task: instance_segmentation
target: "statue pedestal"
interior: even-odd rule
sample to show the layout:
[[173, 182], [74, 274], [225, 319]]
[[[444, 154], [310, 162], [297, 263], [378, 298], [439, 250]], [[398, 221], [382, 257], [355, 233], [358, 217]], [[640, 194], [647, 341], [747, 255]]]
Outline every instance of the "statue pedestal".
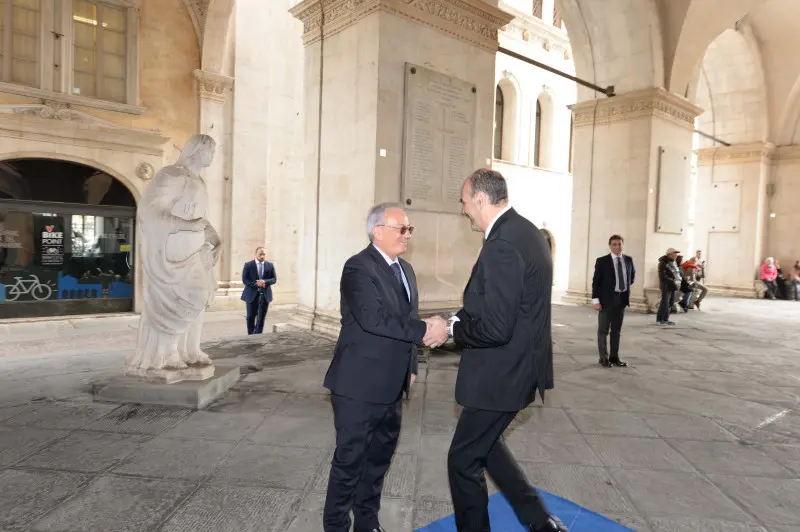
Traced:
[[185, 370], [161, 370], [158, 375], [144, 377], [134, 376], [125, 376], [114, 379], [96, 393], [95, 400], [113, 402], [181, 406], [202, 409], [221, 397], [238, 381], [240, 374], [239, 365], [214, 365], [201, 368], [189, 368]]

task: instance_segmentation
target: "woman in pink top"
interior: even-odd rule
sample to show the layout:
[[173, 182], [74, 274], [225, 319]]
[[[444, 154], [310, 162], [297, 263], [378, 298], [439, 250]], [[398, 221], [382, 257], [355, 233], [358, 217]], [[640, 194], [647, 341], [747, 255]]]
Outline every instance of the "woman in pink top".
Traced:
[[770, 299], [776, 299], [777, 286], [776, 281], [778, 273], [773, 257], [768, 257], [760, 269], [760, 278], [764, 284], [766, 289], [766, 296]]

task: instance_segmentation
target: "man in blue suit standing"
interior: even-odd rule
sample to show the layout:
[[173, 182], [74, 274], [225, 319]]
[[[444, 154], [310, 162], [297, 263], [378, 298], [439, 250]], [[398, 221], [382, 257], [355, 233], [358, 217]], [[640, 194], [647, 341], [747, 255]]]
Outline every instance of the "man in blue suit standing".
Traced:
[[262, 334], [269, 304], [273, 299], [271, 286], [276, 283], [276, 274], [274, 265], [265, 259], [265, 252], [263, 247], [257, 247], [254, 260], [245, 263], [242, 272], [242, 282], [245, 286], [240, 299], [246, 302], [246, 320], [248, 334]]

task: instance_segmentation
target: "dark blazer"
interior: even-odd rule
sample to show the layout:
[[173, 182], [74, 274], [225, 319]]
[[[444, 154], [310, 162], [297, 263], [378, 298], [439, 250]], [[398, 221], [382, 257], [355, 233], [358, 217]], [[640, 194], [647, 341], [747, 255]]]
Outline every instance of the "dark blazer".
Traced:
[[486, 410], [510, 412], [521, 410], [535, 400], [536, 390], [544, 397], [544, 390], [553, 388], [553, 358], [551, 327], [552, 258], [546, 239], [535, 225], [511, 209], [497, 219], [479, 255], [464, 293], [464, 307], [456, 314], [459, 319], [453, 326], [453, 336], [456, 343], [464, 347], [458, 372], [456, 387], [456, 401], [463, 406]]
[[[251, 303], [256, 300], [259, 293], [259, 289], [256, 285], [256, 281], [259, 280], [258, 271], [256, 260], [252, 260], [244, 264], [242, 272], [242, 281], [244, 288], [241, 296], [241, 300]], [[266, 281], [266, 288], [264, 289], [268, 303], [272, 301], [273, 297], [271, 285], [276, 284], [276, 272], [273, 264], [268, 261], [264, 261], [263, 274], [261, 278]]]
[[332, 361], [324, 380], [324, 386], [336, 394], [370, 403], [391, 404], [399, 398], [402, 390], [408, 393], [410, 374], [417, 372], [417, 344], [421, 344], [427, 329], [426, 323], [418, 318], [418, 294], [414, 269], [403, 259], [399, 260], [409, 286], [411, 301], [406, 295], [405, 290], [384, 258], [372, 244], [365, 249], [347, 260], [344, 267], [340, 284], [341, 298], [341, 328]]
[[[601, 306], [605, 308], [611, 305], [614, 299], [616, 290], [616, 274], [614, 261], [611, 254], [603, 256], [596, 259], [592, 284], [592, 299], [599, 299]], [[635, 269], [632, 258], [623, 254], [624, 263], [626, 270], [626, 274], [628, 281], [628, 289], [621, 294], [621, 299], [624, 306], [629, 306], [630, 300], [630, 287], [635, 283]]]

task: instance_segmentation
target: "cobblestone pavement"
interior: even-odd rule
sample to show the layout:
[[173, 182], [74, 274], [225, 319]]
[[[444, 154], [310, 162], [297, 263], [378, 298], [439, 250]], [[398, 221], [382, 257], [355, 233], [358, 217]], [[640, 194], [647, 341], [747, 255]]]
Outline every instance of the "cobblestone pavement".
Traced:
[[[90, 389], [116, 374], [135, 339], [135, 321], [88, 322], [51, 331], [45, 342], [18, 334], [0, 346], [0, 531], [263, 531], [318, 532], [334, 434], [329, 401], [320, 384], [330, 358], [331, 341], [294, 332], [242, 338], [243, 316], [235, 313], [209, 315], [206, 331], [207, 348], [216, 358], [241, 364], [244, 376], [234, 390], [206, 411], [92, 403]], [[701, 312], [677, 315], [673, 329], [657, 328], [654, 316], [628, 314], [623, 334], [623, 355], [632, 367], [605, 369], [596, 364], [595, 315], [590, 309], [558, 306], [554, 309], [556, 387], [545, 400], [522, 412], [505, 437], [533, 484], [625, 523], [634, 530], [651, 532], [800, 531], [800, 303], [709, 299]], [[381, 521], [392, 532], [413, 530], [451, 512], [444, 459], [460, 408], [452, 401], [458, 355], [438, 350], [421, 367], [420, 381], [405, 406], [401, 442], [385, 484]]]

